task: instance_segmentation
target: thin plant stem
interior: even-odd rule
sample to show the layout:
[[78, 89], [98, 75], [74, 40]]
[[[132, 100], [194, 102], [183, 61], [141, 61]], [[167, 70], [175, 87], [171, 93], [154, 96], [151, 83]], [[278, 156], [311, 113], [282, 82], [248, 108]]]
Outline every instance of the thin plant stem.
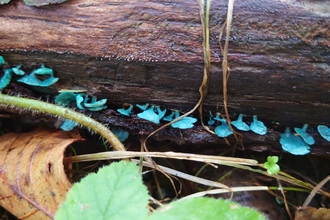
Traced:
[[115, 134], [114, 134], [106, 127], [100, 123], [93, 119], [83, 114], [69, 109], [64, 107], [37, 100], [20, 97], [12, 96], [7, 95], [0, 93], [0, 105], [7, 107], [23, 109], [23, 110], [34, 111], [53, 115], [67, 119], [71, 120], [92, 130], [104, 137], [111, 144], [115, 150], [120, 151], [126, 151], [124, 146], [118, 139]]

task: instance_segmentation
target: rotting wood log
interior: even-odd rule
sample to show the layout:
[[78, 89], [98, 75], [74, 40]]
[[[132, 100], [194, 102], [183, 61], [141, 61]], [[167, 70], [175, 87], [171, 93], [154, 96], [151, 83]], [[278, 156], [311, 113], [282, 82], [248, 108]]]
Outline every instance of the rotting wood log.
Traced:
[[[197, 0], [155, 1], [141, 0], [119, 1], [105, 1], [73, 0], [62, 4], [39, 7], [28, 7], [21, 1], [14, 0], [7, 5], [0, 6], [0, 52], [11, 65], [23, 64], [22, 68], [28, 71], [42, 63], [53, 68], [60, 79], [58, 83], [43, 92], [54, 98], [59, 89], [86, 89], [88, 93], [101, 98], [108, 98], [109, 106], [114, 108], [126, 103], [154, 103], [170, 109], [189, 110], [199, 99], [198, 89], [202, 79], [203, 63], [202, 33]], [[313, 127], [320, 123], [329, 123], [330, 59], [330, 7], [326, 1], [262, 0], [235, 1], [234, 14], [229, 49], [229, 60], [231, 71], [228, 87], [228, 102], [231, 114], [243, 113], [249, 116], [256, 114], [262, 120], [269, 123], [278, 122], [283, 126], [300, 126], [304, 123], [308, 123]], [[218, 41], [219, 32], [226, 19], [227, 0], [212, 1], [210, 21], [212, 60], [209, 92], [204, 104], [204, 110], [222, 111], [222, 85], [221, 54]], [[32, 92], [14, 82], [8, 89], [31, 96], [40, 97], [41, 93]], [[107, 123], [106, 114], [101, 113], [94, 116]]]

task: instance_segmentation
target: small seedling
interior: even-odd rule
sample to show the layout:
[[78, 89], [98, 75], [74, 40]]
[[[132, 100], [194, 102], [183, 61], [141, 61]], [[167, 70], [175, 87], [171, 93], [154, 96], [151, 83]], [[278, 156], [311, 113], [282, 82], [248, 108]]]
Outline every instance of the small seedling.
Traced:
[[276, 174], [280, 171], [280, 168], [278, 164], [277, 163], [279, 159], [277, 156], [268, 156], [267, 158], [267, 162], [264, 163], [264, 168], [268, 169], [267, 170], [267, 173], [271, 175]]

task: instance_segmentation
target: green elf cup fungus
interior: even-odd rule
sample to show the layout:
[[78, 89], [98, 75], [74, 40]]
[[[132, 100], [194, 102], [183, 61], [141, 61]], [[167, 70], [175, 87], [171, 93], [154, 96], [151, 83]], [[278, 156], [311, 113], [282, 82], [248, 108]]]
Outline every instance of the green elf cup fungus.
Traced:
[[54, 103], [61, 106], [65, 106], [66, 107], [70, 105], [70, 103], [76, 100], [76, 96], [77, 96], [75, 93], [71, 92], [63, 92], [61, 93], [57, 96], [56, 97], [54, 102], [56, 102]]
[[302, 128], [296, 128], [296, 127], [294, 128], [295, 132], [297, 132], [304, 141], [309, 145], [313, 145], [315, 142], [314, 138], [309, 134], [307, 132], [308, 124], [304, 124]]
[[21, 65], [19, 65], [17, 66], [12, 68], [12, 71], [17, 75], [21, 75], [22, 76], [26, 73], [24, 71], [20, 69]]
[[317, 129], [320, 134], [323, 138], [329, 142], [330, 142], [330, 128], [324, 125], [318, 125]]
[[65, 131], [69, 131], [71, 130], [79, 124], [71, 120], [67, 119], [62, 123], [61, 127], [60, 125], [60, 129], [61, 129]]
[[52, 76], [50, 76], [50, 77], [42, 81], [41, 82], [39, 85], [41, 87], [47, 87], [52, 85], [56, 83], [59, 79], [60, 78], [55, 78]]
[[132, 113], [133, 105], [130, 105], [128, 109], [122, 109], [124, 108], [120, 109], [117, 109], [117, 110], [121, 115], [126, 116], [130, 116]]
[[46, 68], [44, 64], [41, 64], [41, 67], [35, 70], [35, 74], [40, 75], [49, 75], [53, 76], [53, 69], [49, 68]]
[[305, 143], [305, 142], [300, 136], [296, 136], [291, 133], [290, 128], [286, 128], [285, 132], [280, 136], [280, 141], [283, 150], [288, 152], [294, 155], [304, 155], [310, 153], [310, 149], [309, 145]]
[[223, 123], [227, 123], [226, 119], [221, 118], [219, 113], [216, 113], [216, 115], [213, 119], [217, 121], [219, 121]]
[[76, 96], [76, 105], [79, 109], [83, 110], [86, 109], [82, 106], [83, 100], [84, 102], [84, 97], [80, 94], [79, 94], [77, 95]]
[[35, 74], [35, 70], [33, 71], [28, 75], [26, 75], [16, 81], [32, 86], [38, 86], [42, 83], [41, 82], [38, 78], [36, 78]]
[[175, 112], [172, 112], [171, 114], [162, 118], [162, 120], [170, 122], [173, 121], [173, 118], [175, 114]]
[[[60, 79], [58, 78], [54, 78], [53, 74], [53, 70], [49, 68], [45, 68], [43, 64], [42, 64], [40, 68], [36, 70], [33, 70], [29, 75], [25, 75], [17, 81], [28, 85], [33, 86], [47, 87], [52, 85], [58, 81]], [[48, 75], [50, 76], [46, 79], [42, 81], [37, 78], [36, 79], [36, 75]]]
[[230, 129], [226, 120], [227, 119], [221, 118], [219, 113], [218, 112], [214, 118], [214, 120], [219, 121], [223, 124], [217, 126], [214, 131], [215, 131], [216, 135], [219, 137], [226, 137], [234, 133], [230, 130]]
[[[184, 117], [178, 121], [173, 123], [172, 125], [171, 123], [171, 127], [175, 128], [184, 129], [188, 129], [193, 127], [195, 122], [197, 122], [197, 119], [192, 117], [187, 116], [185, 117]], [[179, 111], [175, 111], [175, 118], [181, 117], [180, 116], [180, 115]]]
[[137, 104], [135, 105], [139, 108], [143, 111], [144, 111], [148, 108], [149, 104], [148, 103], [144, 105]]
[[238, 130], [245, 131], [249, 131], [250, 129], [250, 127], [244, 122], [243, 121], [243, 114], [241, 114], [237, 117], [239, 118], [235, 121], [233, 121], [230, 123], [238, 129]]
[[224, 124], [224, 121], [222, 125], [218, 125], [215, 129], [216, 130], [214, 130], [217, 136], [220, 137], [224, 137], [222, 138], [230, 136], [230, 135], [234, 133], [230, 130], [230, 129], [227, 123], [225, 122]]
[[121, 142], [123, 142], [128, 138], [129, 134], [129, 132], [125, 131], [122, 129], [118, 127], [114, 127], [110, 129], [117, 137]]
[[4, 73], [3, 77], [0, 80], [0, 91], [2, 90], [10, 84], [12, 77], [11, 72], [13, 71], [10, 69], [6, 69], [5, 68]]
[[154, 106], [151, 106], [150, 108], [146, 110], [141, 113], [137, 114], [137, 116], [141, 119], [142, 119], [152, 122], [156, 124], [159, 124], [160, 123], [160, 119], [158, 115], [156, 114], [154, 110]]
[[256, 115], [253, 115], [253, 121], [251, 125], [250, 124], [250, 129], [255, 133], [261, 135], [265, 135], [267, 133], [267, 129], [263, 122], [262, 122], [258, 120]]
[[98, 101], [97, 102], [97, 98], [94, 96], [92, 97], [92, 101], [93, 102], [89, 103], [84, 102], [84, 106], [89, 109], [91, 108], [104, 107], [105, 103], [106, 105], [107, 99], [102, 99]]
[[0, 56], [0, 65], [1, 67], [4, 63], [5, 65], [5, 61], [3, 57], [4, 56]]
[[213, 113], [212, 115], [211, 111], [209, 111], [209, 119], [207, 123], [209, 124], [207, 125], [213, 125], [215, 122], [213, 118]]
[[165, 115], [167, 110], [165, 109], [162, 111], [160, 107], [161, 106], [156, 106], [156, 109], [159, 119], [162, 119]]

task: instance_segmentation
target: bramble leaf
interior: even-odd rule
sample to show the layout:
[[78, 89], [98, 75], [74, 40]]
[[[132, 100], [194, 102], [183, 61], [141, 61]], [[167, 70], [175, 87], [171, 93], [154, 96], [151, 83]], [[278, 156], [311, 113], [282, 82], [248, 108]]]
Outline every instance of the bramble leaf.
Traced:
[[149, 196], [146, 188], [142, 183], [142, 179], [137, 167], [136, 164], [125, 161], [112, 163], [110, 166], [103, 167], [96, 173], [90, 174], [83, 179], [78, 183], [74, 184], [67, 196], [66, 200], [55, 215], [55, 219], [65, 220], [66, 219], [100, 219], [123, 220], [141, 220], [146, 218], [148, 214], [148, 210], [147, 208]]
[[201, 198], [195, 198], [179, 200], [171, 203], [167, 205], [163, 206], [155, 211], [147, 220], [166, 220], [170, 219], [174, 220], [203, 220], [215, 219], [246, 220], [264, 220], [265, 218], [262, 214], [255, 210], [247, 207], [243, 207], [236, 203], [227, 200], [208, 198], [203, 197]]

